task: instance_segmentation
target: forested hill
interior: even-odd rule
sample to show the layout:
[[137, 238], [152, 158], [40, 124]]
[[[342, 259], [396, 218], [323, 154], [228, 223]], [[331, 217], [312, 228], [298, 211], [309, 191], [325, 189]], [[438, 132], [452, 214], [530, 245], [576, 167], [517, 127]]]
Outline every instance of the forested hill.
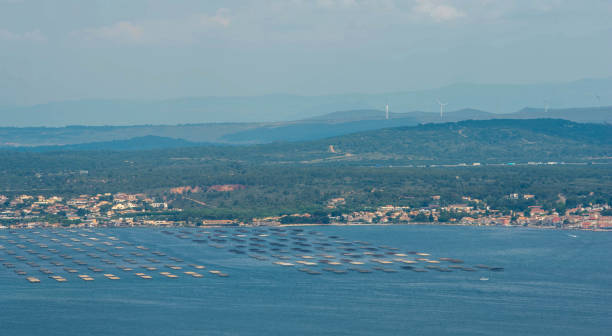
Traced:
[[501, 120], [497, 119], [391, 128], [357, 133], [313, 141], [301, 142], [283, 142], [259, 145], [227, 146], [206, 146], [124, 151], [56, 151], [45, 153], [27, 153], [8, 150], [0, 152], [0, 171], [15, 170], [68, 170], [109, 168], [126, 169], [136, 174], [141, 169], [169, 166], [180, 167], [194, 167], [228, 165], [398, 165], [475, 164], [546, 162], [552, 161], [574, 163], [612, 162], [612, 124], [581, 124], [559, 119]]
[[532, 120], [499, 120], [463, 121], [455, 123], [428, 124], [411, 127], [391, 128], [348, 135], [296, 145], [305, 153], [332, 146], [335, 153], [328, 161], [368, 162], [373, 163], [409, 163], [432, 164], [439, 163], [500, 162], [585, 161], [612, 157], [612, 124], [583, 124], [557, 119], [534, 119]]

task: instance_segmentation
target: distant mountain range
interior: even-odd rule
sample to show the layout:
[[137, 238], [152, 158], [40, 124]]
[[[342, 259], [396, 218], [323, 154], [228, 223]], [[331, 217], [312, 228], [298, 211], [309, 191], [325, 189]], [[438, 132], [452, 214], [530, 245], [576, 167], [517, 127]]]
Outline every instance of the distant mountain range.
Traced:
[[184, 140], [150, 136], [117, 141], [92, 143], [80, 145], [23, 148], [16, 152], [0, 151], [0, 156], [6, 165], [26, 165], [41, 166], [41, 160], [54, 167], [69, 164], [75, 166], [98, 160], [97, 164], [108, 166], [123, 165], [127, 162], [145, 162], [149, 165], [184, 165], [195, 166], [222, 162], [244, 164], [318, 165], [322, 164], [357, 165], [414, 165], [495, 163], [558, 162], [612, 162], [612, 124], [579, 123], [558, 119], [491, 119], [441, 123], [433, 123], [371, 130], [322, 139], [296, 142], [280, 142], [256, 145], [236, 145], [226, 146], [192, 143]]
[[470, 108], [497, 113], [511, 113], [527, 106], [543, 108], [548, 105], [555, 109], [579, 107], [612, 105], [612, 78], [588, 79], [566, 83], [552, 84], [510, 85], [456, 84], [436, 89], [378, 94], [351, 94], [316, 96], [274, 95], [247, 97], [200, 97], [172, 99], [157, 101], [113, 100], [87, 100], [56, 102], [32, 106], [6, 107], [0, 108], [0, 126], [32, 127], [37, 126], [57, 127], [71, 125], [112, 126], [196, 124], [218, 122], [282, 122], [307, 119], [330, 112], [363, 109], [376, 110], [388, 103], [392, 112], [426, 111], [435, 112], [439, 110], [438, 99], [448, 104], [447, 109], [456, 111]]
[[60, 148], [67, 150], [78, 150], [100, 148], [116, 150], [129, 149], [147, 149], [202, 145], [203, 144], [252, 144], [291, 141], [309, 141], [365, 131], [430, 123], [453, 122], [468, 120], [556, 118], [579, 122], [602, 123], [612, 123], [612, 107], [595, 107], [591, 108], [554, 109], [547, 110], [532, 108], [525, 108], [515, 113], [505, 114], [498, 114], [472, 109], [445, 112], [442, 119], [438, 113], [425, 112], [391, 113], [389, 121], [385, 119], [385, 113], [380, 110], [356, 110], [335, 112], [297, 121], [268, 123], [216, 123], [177, 125], [101, 126], [37, 127], [20, 128], [8, 127], [0, 128], [0, 148], [26, 148], [41, 147], [36, 150], [50, 150]]
[[195, 143], [180, 139], [147, 135], [148, 136], [136, 137], [124, 140], [117, 140], [66, 145], [52, 146], [18, 147], [19, 150], [26, 151], [42, 152], [62, 150], [63, 151], [95, 151], [99, 150], [110, 151], [130, 151], [175, 148], [193, 147], [198, 146], [211, 145], [204, 143]]

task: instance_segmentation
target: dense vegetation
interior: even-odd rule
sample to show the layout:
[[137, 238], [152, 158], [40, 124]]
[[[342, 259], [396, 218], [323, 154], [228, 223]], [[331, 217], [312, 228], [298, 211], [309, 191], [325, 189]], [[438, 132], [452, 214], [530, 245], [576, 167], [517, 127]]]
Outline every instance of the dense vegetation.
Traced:
[[580, 124], [558, 119], [536, 119], [534, 120], [508, 120], [464, 121], [456, 123], [428, 124], [415, 127], [393, 128], [329, 139], [318, 142], [321, 146], [326, 143], [333, 144], [337, 150], [353, 154], [349, 161], [367, 161], [383, 163], [419, 163], [423, 164], [438, 163], [483, 162], [493, 163], [498, 162], [586, 161], [592, 158], [609, 157], [612, 152], [612, 125], [602, 124]]
[[[442, 204], [462, 202], [462, 195], [484, 200], [497, 209], [524, 209], [535, 201], [510, 200], [506, 196], [511, 193], [534, 194], [538, 203], [550, 208], [595, 202], [612, 203], [612, 166], [605, 164], [589, 164], [592, 160], [605, 163], [612, 153], [612, 125], [579, 124], [557, 120], [510, 121], [490, 120], [396, 128], [373, 132], [359, 133], [320, 141], [249, 146], [213, 146], [163, 149], [148, 151], [72, 151], [40, 153], [7, 151], [0, 152], [0, 194], [76, 195], [109, 192], [143, 192], [167, 199], [173, 206], [186, 209], [175, 217], [244, 218], [306, 212], [322, 217], [323, 213], [347, 211], [388, 204], [416, 206], [425, 206], [431, 203], [433, 195], [440, 195]], [[541, 166], [483, 165], [487, 162], [523, 162], [527, 161], [582, 161], [582, 165], [545, 165]], [[169, 194], [169, 189], [178, 186], [200, 186], [203, 192], [186, 195]], [[466, 162], [482, 162], [483, 166], [453, 167], [417, 166], [425, 162], [431, 164]], [[228, 192], [207, 191], [208, 186], [236, 183], [246, 188]], [[347, 203], [335, 209], [326, 208], [327, 202], [334, 197], [344, 197]], [[327, 148], [332, 143], [340, 153], [330, 153]], [[381, 163], [407, 164], [403, 166], [392, 166]]]

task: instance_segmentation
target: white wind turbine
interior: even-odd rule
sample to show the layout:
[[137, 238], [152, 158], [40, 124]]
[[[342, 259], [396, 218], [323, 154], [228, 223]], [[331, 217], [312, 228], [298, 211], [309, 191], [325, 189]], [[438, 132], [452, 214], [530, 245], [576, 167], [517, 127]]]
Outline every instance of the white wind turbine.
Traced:
[[449, 104], [447, 103], [443, 103], [438, 99], [437, 101], [440, 106], [440, 117], [442, 120], [443, 116], [443, 111], [445, 106]]

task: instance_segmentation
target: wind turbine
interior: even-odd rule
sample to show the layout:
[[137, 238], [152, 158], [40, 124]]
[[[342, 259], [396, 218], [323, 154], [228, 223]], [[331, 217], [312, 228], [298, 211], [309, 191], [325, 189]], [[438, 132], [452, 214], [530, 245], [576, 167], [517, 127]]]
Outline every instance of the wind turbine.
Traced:
[[443, 103], [438, 99], [437, 101], [440, 106], [440, 119], [443, 119], [443, 112], [444, 106], [448, 105], [448, 103]]
[[549, 106], [548, 100], [545, 100], [546, 106], [545, 104], [544, 113], [546, 114], [548, 112]]
[[388, 120], [389, 118], [389, 106], [388, 102], [385, 106], [385, 119]]
[[598, 107], [601, 107], [601, 99], [599, 95], [598, 94], [594, 94], [594, 96], [598, 103]]

